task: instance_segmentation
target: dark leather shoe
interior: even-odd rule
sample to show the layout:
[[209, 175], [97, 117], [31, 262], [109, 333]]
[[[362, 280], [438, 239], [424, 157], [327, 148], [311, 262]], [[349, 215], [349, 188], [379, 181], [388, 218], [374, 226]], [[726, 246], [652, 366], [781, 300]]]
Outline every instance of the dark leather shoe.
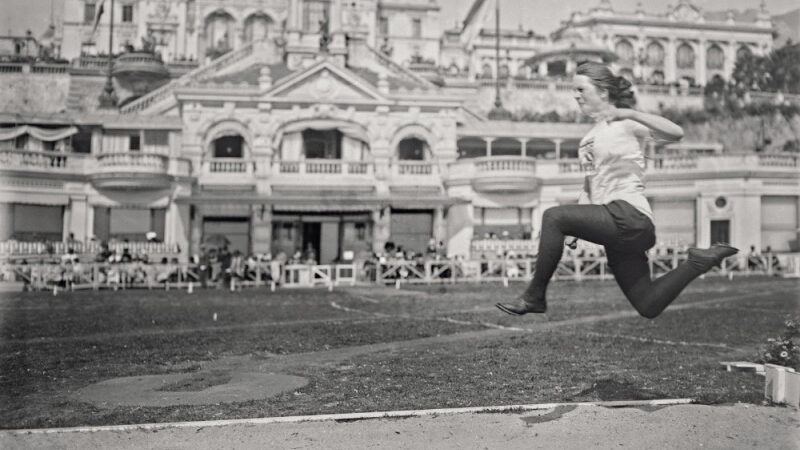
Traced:
[[719, 267], [723, 260], [738, 253], [739, 249], [725, 244], [713, 244], [709, 249], [690, 248], [688, 251], [688, 262], [699, 270], [706, 272], [710, 270], [714, 267]]
[[545, 313], [547, 308], [546, 301], [542, 300], [534, 302], [528, 302], [524, 297], [520, 297], [513, 303], [497, 303], [496, 307], [507, 314], [519, 316], [529, 313]]

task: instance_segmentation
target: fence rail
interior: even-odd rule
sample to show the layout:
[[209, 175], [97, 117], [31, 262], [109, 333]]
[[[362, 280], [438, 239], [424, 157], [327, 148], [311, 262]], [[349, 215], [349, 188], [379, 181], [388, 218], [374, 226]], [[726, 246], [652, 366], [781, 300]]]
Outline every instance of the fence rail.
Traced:
[[[318, 265], [290, 264], [285, 265], [274, 262], [262, 262], [222, 272], [218, 264], [210, 267], [193, 264], [98, 263], [52, 264], [22, 264], [0, 263], [0, 281], [23, 283], [25, 288], [34, 290], [67, 289], [191, 288], [189, 284], [198, 286], [223, 284], [229, 288], [266, 286], [299, 287], [354, 285], [358, 282], [396, 285], [496, 281], [522, 281], [530, 279], [535, 268], [536, 259], [497, 259], [493, 260], [461, 260], [393, 261], [359, 266], [354, 264]], [[767, 255], [756, 265], [745, 255], [730, 257], [706, 275], [713, 276], [781, 275], [785, 277], [800, 277], [800, 253]], [[560, 261], [553, 279], [577, 281], [614, 279], [605, 256], [589, 257], [565, 257]], [[650, 255], [649, 265], [652, 276], [659, 276], [675, 268], [686, 260], [686, 254]]]

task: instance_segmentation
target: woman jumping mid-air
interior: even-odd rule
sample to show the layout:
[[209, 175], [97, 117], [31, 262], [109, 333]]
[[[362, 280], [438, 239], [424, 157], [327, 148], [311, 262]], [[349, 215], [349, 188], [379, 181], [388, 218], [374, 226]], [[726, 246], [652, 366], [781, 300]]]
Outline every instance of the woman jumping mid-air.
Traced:
[[707, 249], [688, 249], [688, 260], [657, 279], [651, 280], [646, 251], [656, 243], [652, 212], [644, 193], [644, 175], [645, 163], [640, 141], [647, 137], [669, 141], [679, 141], [683, 136], [682, 128], [665, 118], [631, 109], [635, 102], [630, 82], [613, 74], [607, 66], [598, 63], [586, 62], [578, 66], [574, 79], [576, 99], [582, 111], [594, 120], [595, 125], [581, 141], [579, 151], [580, 162], [587, 174], [578, 205], [563, 205], [547, 209], [543, 214], [539, 250], [532, 281], [519, 298], [512, 304], [497, 303], [497, 307], [508, 314], [544, 313], [546, 309], [546, 289], [562, 255], [566, 235], [573, 238], [566, 244], [573, 248], [578, 238], [605, 246], [608, 263], [620, 287], [635, 309], [645, 318], [656, 318], [690, 282], [739, 251], [727, 245], [716, 244]]

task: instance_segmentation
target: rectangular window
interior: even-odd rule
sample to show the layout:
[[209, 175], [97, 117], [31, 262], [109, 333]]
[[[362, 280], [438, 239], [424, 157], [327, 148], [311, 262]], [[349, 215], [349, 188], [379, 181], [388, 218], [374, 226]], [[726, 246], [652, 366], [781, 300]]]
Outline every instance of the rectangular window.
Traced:
[[129, 144], [129, 150], [132, 151], [137, 151], [141, 150], [141, 140], [139, 135], [135, 135], [131, 135], [130, 137]]
[[133, 5], [123, 5], [122, 10], [122, 22], [129, 23], [133, 22]]
[[85, 24], [91, 24], [95, 21], [96, 5], [93, 3], [85, 3], [84, 6], [84, 20], [83, 20]]
[[389, 19], [386, 17], [380, 17], [379, 22], [379, 33], [385, 36], [389, 34]]
[[416, 38], [422, 37], [421, 36], [421, 19], [419, 18], [414, 18], [412, 24], [412, 36]]

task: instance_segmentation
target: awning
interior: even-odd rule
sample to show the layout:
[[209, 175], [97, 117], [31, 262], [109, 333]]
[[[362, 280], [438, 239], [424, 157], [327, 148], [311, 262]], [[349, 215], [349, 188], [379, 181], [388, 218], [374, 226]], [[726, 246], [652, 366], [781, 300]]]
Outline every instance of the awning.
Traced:
[[348, 121], [333, 119], [312, 119], [310, 120], [302, 120], [288, 124], [280, 130], [280, 134], [278, 143], [283, 135], [295, 132], [300, 132], [307, 129], [322, 131], [329, 130], [337, 130], [346, 136], [368, 143], [369, 139], [363, 127]]
[[390, 207], [402, 209], [430, 209], [440, 206], [450, 206], [455, 204], [470, 203], [466, 200], [442, 196], [419, 197], [362, 195], [357, 196], [339, 195], [277, 196], [240, 195], [236, 196], [222, 195], [195, 195], [190, 197], [178, 198], [175, 202], [194, 204], [239, 204], [272, 205], [274, 211], [297, 212], [332, 212], [345, 211], [349, 212], [377, 210], [386, 207]]
[[10, 140], [22, 135], [27, 134], [42, 141], [56, 141], [64, 139], [78, 133], [77, 127], [72, 126], [54, 129], [50, 129], [42, 128], [30, 125], [23, 125], [21, 126], [5, 128], [0, 128], [0, 140]]

